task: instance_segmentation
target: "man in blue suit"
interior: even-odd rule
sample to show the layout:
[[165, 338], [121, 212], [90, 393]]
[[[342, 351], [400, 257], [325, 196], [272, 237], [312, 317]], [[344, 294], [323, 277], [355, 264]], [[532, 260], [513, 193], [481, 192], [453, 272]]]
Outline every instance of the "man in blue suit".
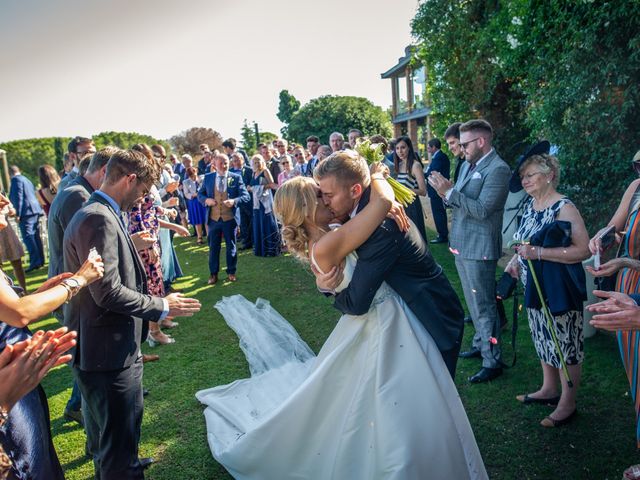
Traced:
[[209, 286], [217, 283], [220, 264], [221, 236], [224, 236], [226, 247], [227, 272], [229, 281], [236, 282], [237, 253], [236, 242], [236, 234], [237, 228], [240, 223], [240, 212], [239, 205], [250, 200], [250, 196], [240, 175], [229, 171], [229, 158], [224, 154], [217, 154], [213, 159], [217, 171], [205, 175], [203, 184], [198, 194], [198, 200], [207, 208], [208, 240], [210, 250], [209, 259], [210, 277], [208, 281]]
[[21, 174], [20, 169], [14, 165], [10, 167], [11, 181], [9, 198], [16, 211], [16, 216], [21, 232], [23, 241], [28, 251], [30, 259], [30, 267], [24, 271], [29, 272], [44, 266], [44, 254], [43, 247], [40, 235], [39, 223], [39, 219], [44, 213], [42, 208], [36, 198], [34, 186], [30, 180]]
[[[448, 230], [446, 210], [442, 199], [433, 187], [428, 184], [427, 191], [430, 201], [433, 217], [438, 234], [438, 236], [429, 242], [433, 244], [448, 242]], [[439, 139], [435, 138], [429, 141], [427, 145], [427, 150], [431, 155], [431, 161], [428, 168], [425, 173], [426, 179], [434, 171], [438, 171], [444, 178], [449, 179], [450, 175], [450, 162], [448, 157], [445, 153], [441, 151], [441, 143]]]

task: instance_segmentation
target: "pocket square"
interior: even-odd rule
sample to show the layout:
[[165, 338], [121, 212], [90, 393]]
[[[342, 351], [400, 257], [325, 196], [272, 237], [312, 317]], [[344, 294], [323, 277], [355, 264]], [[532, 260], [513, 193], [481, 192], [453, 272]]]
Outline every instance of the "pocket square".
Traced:
[[481, 174], [478, 172], [474, 172], [471, 178], [472, 179], [479, 179], [481, 178]]

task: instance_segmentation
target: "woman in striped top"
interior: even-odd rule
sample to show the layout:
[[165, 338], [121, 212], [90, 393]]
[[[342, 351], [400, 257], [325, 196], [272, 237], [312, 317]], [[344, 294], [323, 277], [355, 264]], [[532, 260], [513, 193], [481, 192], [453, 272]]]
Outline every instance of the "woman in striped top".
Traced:
[[426, 186], [422, 163], [419, 157], [415, 152], [410, 138], [407, 136], [401, 136], [397, 140], [394, 152], [394, 169], [393, 176], [401, 183], [412, 190], [416, 195], [415, 201], [406, 208], [406, 213], [416, 226], [422, 237], [427, 241], [425, 227], [424, 215], [419, 196], [426, 196]]

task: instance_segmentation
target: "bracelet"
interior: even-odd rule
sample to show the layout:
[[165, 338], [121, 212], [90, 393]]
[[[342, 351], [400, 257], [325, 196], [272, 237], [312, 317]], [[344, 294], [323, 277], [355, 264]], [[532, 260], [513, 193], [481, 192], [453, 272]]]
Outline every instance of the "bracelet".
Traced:
[[72, 297], [73, 296], [71, 288], [65, 283], [61, 283], [58, 285], [64, 287], [67, 292], [67, 296], [64, 302], [65, 304], [69, 302], [69, 301]]

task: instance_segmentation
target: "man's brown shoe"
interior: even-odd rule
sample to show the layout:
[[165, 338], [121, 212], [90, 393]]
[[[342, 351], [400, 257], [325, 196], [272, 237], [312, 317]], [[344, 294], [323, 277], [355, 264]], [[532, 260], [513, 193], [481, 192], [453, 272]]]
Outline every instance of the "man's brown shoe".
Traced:
[[229, 274], [228, 276], [228, 280], [231, 282], [236, 282], [237, 280], [237, 278], [235, 274]]
[[207, 283], [209, 284], [207, 285], [213, 285], [217, 283], [218, 279], [218, 275], [216, 274], [210, 276]]

